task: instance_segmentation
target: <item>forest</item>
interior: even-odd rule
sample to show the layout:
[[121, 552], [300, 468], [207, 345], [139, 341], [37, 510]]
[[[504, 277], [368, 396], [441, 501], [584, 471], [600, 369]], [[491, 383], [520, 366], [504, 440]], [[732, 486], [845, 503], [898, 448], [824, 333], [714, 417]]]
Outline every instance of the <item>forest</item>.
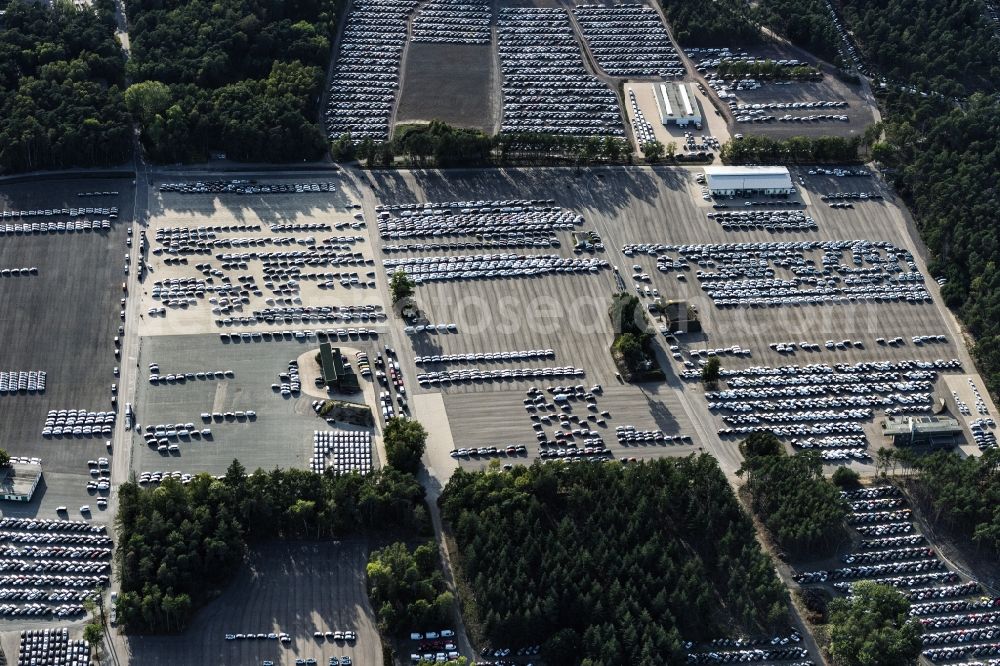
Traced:
[[709, 5], [697, 0], [660, 0], [662, 6], [678, 43], [684, 47], [717, 46], [736, 46], [761, 43], [763, 36], [755, 22], [754, 12], [748, 4], [739, 0], [720, 0]]
[[95, 0], [93, 12], [76, 10], [71, 4], [0, 0], [0, 9], [7, 10], [0, 24], [0, 172], [116, 165], [128, 161], [132, 148], [130, 122], [123, 99], [125, 60], [114, 35], [113, 4], [111, 0]]
[[660, 0], [681, 46], [745, 46], [762, 44], [768, 40], [760, 28], [765, 27], [829, 62], [838, 64], [839, 36], [823, 0], [761, 0], [756, 3], [747, 3], [740, 0], [720, 0], [709, 5], [693, 0]]
[[1000, 556], [1000, 513], [997, 509], [1000, 504], [1000, 449], [991, 449], [982, 456], [961, 458], [949, 452], [939, 452], [917, 459], [915, 465], [918, 472], [918, 498], [929, 505], [931, 509], [930, 516], [937, 525], [945, 526], [957, 536], [972, 543], [987, 557], [996, 561]]
[[278, 538], [325, 538], [361, 532], [391, 530], [394, 536], [426, 533], [429, 528], [423, 489], [413, 476], [389, 468], [366, 477], [322, 475], [302, 470], [275, 470], [250, 474], [235, 460], [221, 481], [202, 473], [186, 486], [172, 479], [155, 488], [143, 488], [132, 481], [120, 486], [120, 506], [116, 522], [118, 549], [115, 562], [122, 592], [116, 607], [125, 631], [160, 633], [181, 631], [197, 609], [215, 597], [237, 572], [248, 544]]
[[1000, 391], [1000, 228], [997, 224], [997, 212], [1000, 208], [1000, 191], [997, 187], [996, 174], [1000, 172], [1000, 104], [986, 95], [972, 95], [963, 109], [946, 101], [893, 92], [884, 99], [887, 120], [882, 124], [886, 140], [872, 146], [872, 156], [888, 168], [891, 181], [912, 212], [923, 239], [931, 252], [930, 271], [934, 277], [944, 277], [947, 281], [941, 289], [946, 304], [957, 313], [975, 339], [973, 353], [989, 389], [996, 396]]
[[473, 473], [457, 470], [438, 501], [458, 543], [458, 573], [473, 592], [463, 610], [493, 643], [512, 647], [540, 644], [546, 665], [683, 664], [684, 642], [770, 629], [787, 621], [787, 593], [755, 539], [752, 524], [736, 500], [714, 458], [694, 455], [629, 465], [549, 464]]
[[786, 455], [780, 441], [772, 435], [753, 435], [740, 446], [746, 459], [737, 474], [746, 478], [751, 508], [781, 547], [794, 556], [821, 557], [824, 551], [832, 547], [841, 539], [846, 537], [845, 522], [848, 507], [833, 484], [824, 478], [822, 470], [822, 459], [817, 455], [807, 452], [792, 456]]
[[756, 7], [759, 22], [802, 48], [835, 65], [840, 65], [839, 55], [840, 38], [824, 0], [762, 0]]
[[372, 553], [366, 569], [368, 593], [381, 630], [392, 635], [403, 635], [413, 631], [438, 630], [451, 624], [454, 600], [452, 594], [446, 590], [446, 585], [440, 569], [440, 560], [436, 543], [431, 541], [418, 546], [411, 552], [404, 543], [396, 542]]
[[723, 145], [720, 155], [721, 160], [727, 164], [756, 164], [823, 163], [846, 164], [860, 162], [859, 150], [862, 140], [857, 137], [848, 138], [833, 136], [807, 137], [793, 137], [786, 139], [776, 139], [761, 135], [749, 135], [741, 139], [730, 141]]
[[1000, 44], [986, 18], [985, 9], [980, 0], [844, 0], [840, 3], [844, 21], [848, 24], [859, 44], [865, 57], [877, 74], [913, 85], [922, 90], [932, 90], [951, 96], [962, 96], [975, 91], [995, 91], [1000, 89]]
[[279, 162], [317, 158], [327, 150], [326, 136], [316, 122], [318, 103], [337, 19], [337, 0], [191, 0], [126, 0], [127, 12], [130, 19], [131, 55], [126, 69], [133, 83], [126, 95], [128, 106], [141, 125], [143, 146], [153, 159], [163, 162], [204, 161], [213, 152], [223, 152], [230, 160]]

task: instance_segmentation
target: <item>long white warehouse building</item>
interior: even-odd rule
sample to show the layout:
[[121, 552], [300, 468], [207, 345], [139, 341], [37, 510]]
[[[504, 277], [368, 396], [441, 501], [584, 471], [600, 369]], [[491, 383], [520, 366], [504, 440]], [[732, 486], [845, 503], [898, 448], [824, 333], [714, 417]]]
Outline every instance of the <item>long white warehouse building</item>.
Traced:
[[708, 189], [713, 196], [776, 195], [787, 195], [795, 192], [789, 172], [786, 167], [770, 166], [709, 166], [704, 169]]

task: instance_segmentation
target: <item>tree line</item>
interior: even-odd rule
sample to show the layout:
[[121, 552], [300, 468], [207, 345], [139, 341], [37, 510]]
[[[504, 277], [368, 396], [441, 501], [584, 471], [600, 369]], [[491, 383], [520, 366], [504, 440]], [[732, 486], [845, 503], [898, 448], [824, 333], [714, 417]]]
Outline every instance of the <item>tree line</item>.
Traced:
[[772, 60], [750, 62], [735, 60], [725, 60], [715, 69], [719, 77], [726, 79], [740, 79], [749, 78], [771, 80], [818, 80], [822, 76], [819, 70], [813, 66], [803, 65], [791, 67], [780, 65]]
[[[413, 125], [400, 128], [391, 140], [379, 143], [368, 138], [356, 143], [350, 134], [344, 134], [331, 142], [331, 155], [338, 161], [362, 160], [369, 167], [391, 167], [400, 159], [407, 166], [436, 167], [504, 166], [515, 164], [562, 165], [603, 163], [612, 164], [628, 164], [632, 162], [632, 146], [627, 139], [612, 137], [583, 137], [542, 133], [518, 133], [489, 135], [479, 130], [456, 128], [436, 120], [426, 125]], [[647, 163], [655, 163], [664, 158], [674, 160], [673, 146], [654, 141], [643, 146]]]
[[316, 122], [319, 100], [337, 19], [338, 2], [329, 0], [127, 0], [126, 5], [130, 22], [131, 54], [127, 69], [133, 84], [126, 92], [125, 101], [142, 129], [142, 145], [153, 159], [163, 162], [203, 161], [216, 151], [236, 160], [279, 162], [318, 158], [328, 149], [325, 134]]
[[787, 621], [787, 592], [774, 574], [773, 565], [756, 543], [752, 524], [739, 505], [713, 457], [692, 455], [631, 465], [537, 464], [508, 471], [455, 472], [440, 499], [441, 510], [454, 532], [459, 550], [459, 573], [473, 592], [463, 607], [494, 645], [517, 647], [540, 644], [545, 664], [607, 666], [630, 663], [657, 664], [683, 663], [684, 642], [743, 632], [755, 633]]
[[861, 160], [859, 152], [863, 145], [863, 139], [859, 137], [820, 136], [816, 137], [791, 137], [787, 139], [777, 139], [761, 135], [749, 135], [743, 138], [729, 141], [721, 148], [720, 157], [725, 164], [768, 164], [823, 163], [844, 164], [857, 163]]
[[69, 3], [45, 3], [11, 0], [0, 4], [5, 13], [0, 21], [0, 173], [45, 169], [115, 165], [126, 161], [131, 153], [130, 123], [123, 99], [125, 60], [114, 34], [114, 6], [112, 0], [94, 0], [93, 11], [79, 10]]
[[838, 541], [846, 536], [847, 503], [840, 497], [838, 488], [823, 477], [822, 460], [816, 453], [807, 452], [792, 456], [786, 455], [782, 443], [771, 434], [753, 434], [740, 445], [745, 458], [737, 474], [746, 478], [751, 508], [781, 547], [794, 556], [814, 556], [835, 546]]
[[122, 586], [117, 608], [120, 621], [128, 632], [173, 632], [183, 630], [196, 610], [216, 596], [237, 571], [249, 543], [277, 538], [324, 538], [360, 532], [390, 530], [394, 533], [425, 533], [429, 525], [422, 488], [413, 476], [388, 467], [368, 476], [321, 474], [296, 469], [247, 472], [238, 461], [234, 461], [221, 481], [203, 473], [185, 485], [169, 478], [156, 488], [143, 488], [133, 481], [123, 484], [119, 491], [120, 504], [116, 524], [118, 543], [115, 566]]

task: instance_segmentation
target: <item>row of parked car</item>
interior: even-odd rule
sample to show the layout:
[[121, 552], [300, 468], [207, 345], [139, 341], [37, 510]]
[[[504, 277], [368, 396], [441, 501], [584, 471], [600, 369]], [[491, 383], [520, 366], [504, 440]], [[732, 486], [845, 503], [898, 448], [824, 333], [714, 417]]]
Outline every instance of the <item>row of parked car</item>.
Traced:
[[218, 194], [222, 193], [241, 194], [262, 194], [328, 192], [333, 192], [337, 190], [337, 185], [333, 182], [285, 182], [263, 183], [242, 179], [225, 180], [164, 183], [160, 185], [159, 191], [187, 194]]
[[631, 108], [632, 128], [638, 144], [641, 148], [644, 144], [658, 140], [656, 136], [652, 125], [646, 118], [644, 113], [638, 103], [634, 90], [630, 88], [628, 90], [628, 103]]
[[7, 219], [12, 219], [32, 217], [48, 217], [64, 215], [73, 218], [86, 215], [106, 215], [113, 219], [117, 218], [119, 210], [117, 206], [109, 207], [78, 207], [46, 209], [12, 210], [7, 210], [0, 212], [0, 218]]
[[645, 442], [659, 442], [692, 443], [692, 438], [688, 435], [669, 435], [660, 430], [639, 430], [633, 425], [616, 426], [615, 434], [617, 439], [620, 444], [626, 445]]
[[570, 366], [560, 367], [522, 368], [495, 370], [461, 370], [421, 373], [417, 375], [417, 381], [421, 384], [435, 385], [474, 381], [495, 381], [551, 377], [582, 377], [586, 374], [583, 369]]
[[167, 479], [172, 478], [185, 485], [191, 482], [194, 478], [194, 474], [177, 471], [172, 472], [154, 471], [142, 471], [138, 478], [139, 485], [149, 485], [147, 484], [157, 485]]
[[606, 260], [595, 258], [566, 258], [559, 255], [544, 255], [489, 254], [479, 255], [416, 257], [401, 259], [384, 259], [383, 264], [389, 277], [398, 270], [404, 271], [417, 285], [427, 282], [438, 282], [473, 279], [495, 279], [532, 277], [560, 273], [590, 273], [595, 274], [611, 265]]
[[412, 22], [411, 41], [416, 42], [470, 44], [489, 44], [492, 39], [491, 23], [492, 15], [490, 4], [484, 0], [431, 0], [418, 11]]
[[269, 228], [272, 233], [289, 233], [312, 232], [329, 232], [333, 231], [333, 226], [329, 223], [318, 223], [270, 223]]
[[756, 229], [763, 229], [769, 231], [813, 231], [818, 230], [818, 226], [813, 218], [798, 210], [780, 210], [778, 211], [738, 211], [712, 212], [707, 214], [708, 218], [713, 219], [721, 225], [724, 230], [729, 231]]
[[666, 78], [683, 76], [685, 71], [678, 54], [672, 44], [658, 13], [646, 4], [617, 4], [613, 6], [578, 4], [573, 11], [590, 51], [594, 56], [599, 67], [607, 74], [614, 77], [649, 77]]
[[549, 234], [558, 230], [571, 230], [584, 223], [584, 218], [575, 212], [557, 207], [547, 201], [539, 202], [445, 202], [430, 204], [426, 208], [395, 210], [384, 207], [378, 213], [378, 231], [383, 240], [397, 240], [415, 237], [440, 236], [473, 236], [485, 239], [515, 237], [525, 234]]
[[497, 25], [498, 48], [502, 77], [503, 118], [501, 125], [501, 133], [538, 132], [576, 136], [625, 136], [625, 130], [616, 96], [607, 85], [587, 71], [567, 13], [563, 9], [531, 7], [504, 7], [499, 10]]
[[0, 277], [21, 277], [38, 275], [38, 267], [15, 267], [13, 268], [4, 268], [0, 269]]
[[90, 646], [85, 640], [70, 640], [68, 627], [28, 630], [20, 631], [17, 661], [17, 666], [90, 666]]
[[370, 138], [376, 141], [383, 141], [389, 138], [389, 121], [398, 91], [401, 55], [407, 39], [407, 21], [418, 4], [416, 0], [360, 0], [351, 4], [340, 41], [340, 48], [333, 66], [324, 118], [327, 134], [332, 140], [348, 133], [355, 142]]
[[536, 350], [529, 350], [502, 352], [485, 352], [416, 356], [414, 362], [418, 365], [448, 363], [498, 362], [520, 361], [542, 359], [555, 357], [555, 351], [551, 349], [540, 349]]
[[805, 123], [809, 122], [838, 121], [847, 122], [851, 119], [845, 114], [814, 114], [798, 115], [786, 114], [782, 116], [778, 116], [767, 114], [763, 112], [754, 111], [749, 114], [738, 115], [734, 118], [736, 122], [798, 122]]
[[71, 221], [4, 224], [0, 225], [0, 234], [8, 236], [49, 233], [62, 233], [85, 232], [109, 230], [111, 226], [111, 221], [107, 219], [101, 220], [81, 220]]
[[384, 253], [401, 252], [426, 252], [462, 250], [492, 250], [506, 248], [537, 248], [560, 247], [560, 242], [553, 234], [531, 232], [527, 233], [513, 232], [513, 233], [496, 234], [503, 237], [472, 241], [459, 241], [436, 243], [404, 243], [392, 245], [383, 245], [382, 249]]
[[330, 469], [337, 475], [356, 473], [364, 475], [370, 474], [373, 468], [371, 435], [370, 431], [325, 431], [314, 431], [313, 444], [313, 455], [309, 460], [310, 468], [318, 474]]
[[688, 664], [749, 663], [768, 661], [782, 661], [808, 658], [808, 651], [804, 648], [793, 646], [787, 647], [768, 647], [727, 650], [712, 650], [704, 652], [688, 652], [686, 660]]
[[366, 328], [343, 328], [339, 329], [316, 329], [269, 331], [260, 331], [237, 333], [219, 333], [220, 340], [224, 343], [245, 343], [269, 341], [281, 342], [293, 339], [302, 342], [314, 340], [345, 340], [361, 338], [373, 338], [378, 336], [378, 330]]

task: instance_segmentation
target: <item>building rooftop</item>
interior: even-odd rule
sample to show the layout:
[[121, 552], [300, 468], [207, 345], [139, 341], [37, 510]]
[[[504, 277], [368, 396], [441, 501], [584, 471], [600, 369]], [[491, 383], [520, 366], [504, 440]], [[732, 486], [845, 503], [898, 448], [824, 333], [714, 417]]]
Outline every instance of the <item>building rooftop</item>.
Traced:
[[704, 170], [709, 188], [722, 190], [735, 189], [771, 189], [792, 188], [791, 177], [787, 168], [779, 166], [706, 166]]
[[670, 119], [686, 119], [696, 122], [700, 121], [701, 117], [699, 105], [690, 83], [680, 82], [651, 83], [661, 115], [661, 122]]
[[917, 416], [919, 417], [905, 416], [901, 417], [887, 417], [885, 423], [884, 434], [888, 436], [904, 435], [912, 432], [920, 434], [940, 434], [945, 435], [961, 432], [961, 426], [957, 420], [949, 417]]
[[12, 463], [9, 468], [0, 469], [0, 495], [8, 495], [13, 494], [26, 495], [31, 493], [36, 483], [42, 474], [41, 465], [29, 463]]

